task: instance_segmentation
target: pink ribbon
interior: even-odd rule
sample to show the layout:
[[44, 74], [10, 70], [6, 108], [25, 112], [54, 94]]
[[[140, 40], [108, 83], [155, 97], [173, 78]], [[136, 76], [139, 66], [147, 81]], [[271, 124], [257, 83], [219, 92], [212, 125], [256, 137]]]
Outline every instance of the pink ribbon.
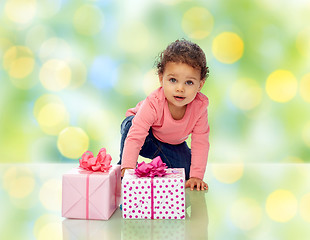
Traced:
[[166, 171], [165, 170], [167, 167], [165, 163], [163, 163], [160, 156], [155, 157], [150, 163], [145, 163], [144, 161], [138, 164], [138, 166], [135, 170], [135, 174], [139, 177], [151, 177], [151, 219], [154, 219], [154, 180], [153, 182], [154, 177], [161, 177], [167, 175]]
[[105, 148], [101, 148], [98, 154], [95, 158], [91, 151], [87, 151], [83, 153], [82, 157], [79, 160], [80, 166], [78, 167], [88, 170], [86, 180], [86, 219], [89, 219], [89, 180], [90, 174], [91, 174], [96, 171], [107, 172], [108, 172], [111, 167], [112, 167], [111, 162], [112, 159], [110, 155], [106, 153], [106, 149]]
[[[89, 219], [89, 195], [90, 197], [89, 190], [89, 185], [90, 179], [89, 181], [90, 176], [93, 172], [88, 171], [87, 173], [86, 180], [86, 208], [85, 207], [86, 211], [86, 219]], [[115, 183], [116, 181], [115, 188], [115, 199], [114, 204], [115, 202], [115, 208], [117, 205], [117, 184], [118, 176], [116, 170], [115, 172]]]
[[111, 161], [112, 159], [110, 155], [106, 153], [106, 149], [105, 148], [101, 148], [97, 156], [95, 158], [91, 151], [86, 151], [79, 160], [80, 166], [82, 168], [91, 171], [97, 171], [108, 172], [112, 165], [111, 166]]
[[114, 204], [115, 202], [115, 208], [117, 205], [117, 186], [118, 188], [117, 183], [117, 173], [115, 170], [115, 199]]
[[153, 181], [153, 176], [151, 179], [151, 219], [154, 219], [154, 195], [153, 184], [154, 186]]
[[92, 172], [91, 172], [87, 174], [86, 181], [86, 219], [89, 219], [89, 177]]
[[150, 177], [152, 178], [158, 176], [156, 177], [161, 177], [166, 175], [167, 174], [165, 170], [167, 167], [165, 163], [163, 163], [160, 156], [155, 157], [150, 163], [145, 163], [144, 161], [138, 164], [138, 166], [135, 170], [135, 174], [139, 177]]

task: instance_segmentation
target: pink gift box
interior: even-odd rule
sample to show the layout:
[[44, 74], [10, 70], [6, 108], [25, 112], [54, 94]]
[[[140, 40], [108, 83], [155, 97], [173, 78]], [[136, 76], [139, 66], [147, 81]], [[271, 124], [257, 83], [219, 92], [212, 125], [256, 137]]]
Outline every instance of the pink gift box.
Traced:
[[156, 177], [152, 178], [148, 177], [137, 177], [133, 169], [126, 170], [122, 183], [122, 196], [123, 204], [122, 208], [123, 218], [132, 219], [137, 219], [141, 218], [146, 219], [185, 219], [185, 174], [183, 168], [166, 168], [167, 175], [160, 177]]
[[67, 173], [63, 175], [62, 182], [62, 216], [68, 218], [87, 219], [108, 220], [113, 213], [119, 206], [120, 198], [121, 179], [120, 178], [120, 165], [113, 165], [108, 172], [94, 172], [85, 170], [81, 168], [73, 168]]

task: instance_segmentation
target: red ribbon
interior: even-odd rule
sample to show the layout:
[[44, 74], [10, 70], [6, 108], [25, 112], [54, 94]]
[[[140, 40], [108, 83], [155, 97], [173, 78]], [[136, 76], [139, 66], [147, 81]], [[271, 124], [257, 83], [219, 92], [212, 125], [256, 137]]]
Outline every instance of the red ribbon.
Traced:
[[95, 158], [91, 151], [86, 151], [79, 160], [80, 166], [80, 167], [89, 171], [97, 171], [108, 172], [112, 165], [111, 166], [111, 161], [112, 159], [110, 155], [106, 153], [106, 149], [105, 148], [101, 148], [97, 156]]

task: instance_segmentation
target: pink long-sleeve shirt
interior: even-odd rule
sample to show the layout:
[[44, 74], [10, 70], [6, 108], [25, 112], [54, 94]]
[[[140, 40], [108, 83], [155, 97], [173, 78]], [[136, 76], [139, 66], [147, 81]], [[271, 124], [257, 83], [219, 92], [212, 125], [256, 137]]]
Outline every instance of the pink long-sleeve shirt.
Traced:
[[191, 133], [191, 158], [190, 177], [195, 177], [203, 179], [207, 163], [209, 148], [209, 129], [207, 107], [209, 103], [208, 98], [203, 94], [198, 92], [194, 100], [190, 103], [187, 106], [185, 114], [181, 120], [177, 120], [173, 119], [169, 110], [167, 100], [165, 97], [162, 87], [160, 87], [149, 95], [146, 99], [138, 103], [135, 108], [128, 109], [125, 116], [135, 115], [132, 122], [132, 126], [129, 131], [124, 145], [122, 161], [122, 168], [135, 168], [140, 151], [151, 126], [153, 135], [160, 141], [170, 144], [179, 144], [185, 141]]

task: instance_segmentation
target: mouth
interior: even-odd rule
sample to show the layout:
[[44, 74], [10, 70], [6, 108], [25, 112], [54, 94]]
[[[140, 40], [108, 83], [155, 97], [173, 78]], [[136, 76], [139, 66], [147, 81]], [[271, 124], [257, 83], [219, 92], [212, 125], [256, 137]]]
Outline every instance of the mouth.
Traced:
[[174, 96], [174, 97], [177, 101], [181, 101], [185, 99], [185, 97], [178, 96]]

